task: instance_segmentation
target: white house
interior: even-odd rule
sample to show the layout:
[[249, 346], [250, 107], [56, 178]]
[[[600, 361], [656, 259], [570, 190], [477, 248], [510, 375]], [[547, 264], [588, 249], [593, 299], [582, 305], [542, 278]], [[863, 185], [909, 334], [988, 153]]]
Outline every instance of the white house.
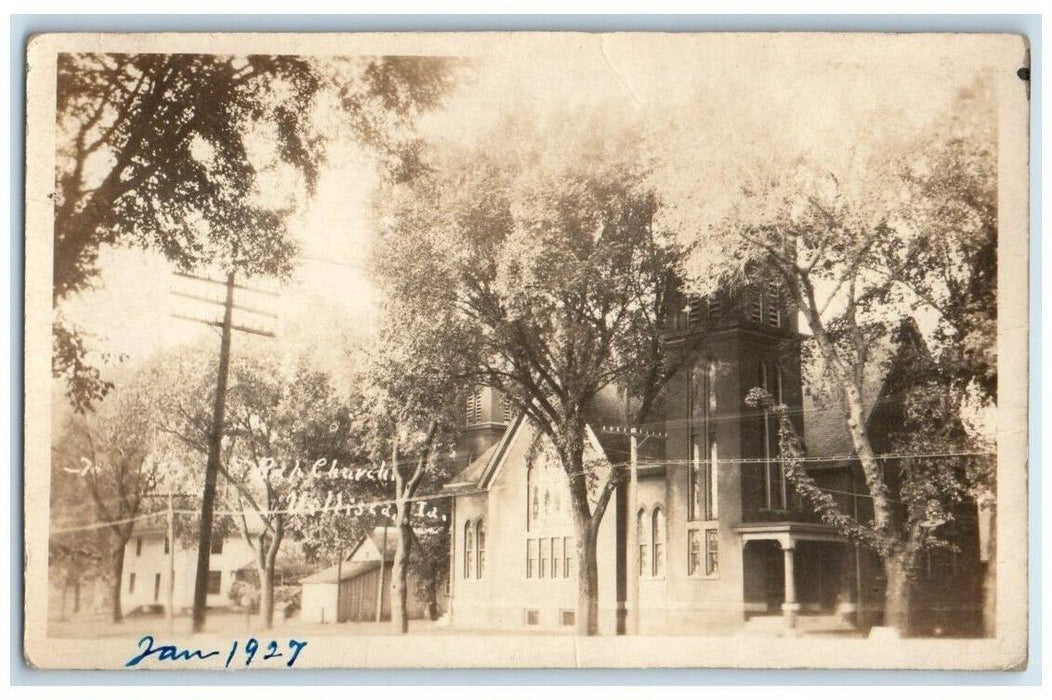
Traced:
[[[152, 606], [167, 607], [170, 563], [169, 546], [165, 521], [161, 518], [142, 521], [137, 525], [125, 549], [121, 594], [121, 609], [124, 614]], [[231, 607], [236, 603], [228, 597], [237, 572], [247, 569], [254, 569], [254, 552], [239, 533], [226, 537], [214, 537], [211, 550], [207, 605], [216, 608]], [[174, 557], [174, 606], [177, 614], [192, 608], [197, 564], [197, 546], [186, 547], [176, 541]]]

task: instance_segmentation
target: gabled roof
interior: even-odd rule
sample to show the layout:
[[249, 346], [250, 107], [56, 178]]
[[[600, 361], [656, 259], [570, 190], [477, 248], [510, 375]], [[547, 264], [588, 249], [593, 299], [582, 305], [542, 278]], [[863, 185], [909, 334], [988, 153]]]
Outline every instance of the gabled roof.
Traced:
[[384, 561], [392, 561], [396, 552], [397, 546], [397, 536], [393, 526], [386, 527], [386, 543], [385, 540], [385, 529], [382, 525], [373, 528], [358, 540], [357, 544], [352, 548], [345, 558], [345, 562], [349, 562], [360, 549], [367, 540], [372, 543], [378, 553], [383, 553], [384, 557]]
[[[500, 472], [504, 465], [509, 446], [526, 424], [525, 417], [520, 415], [509, 427], [499, 441], [455, 477], [444, 489], [455, 494], [485, 491], [491, 487], [495, 478]], [[590, 425], [586, 425], [586, 435], [588, 448], [597, 453], [598, 458], [613, 463], [617, 460], [622, 444], [619, 439], [624, 436], [606, 435], [602, 431], [596, 432]], [[627, 460], [627, 437], [624, 437], [623, 451]], [[533, 439], [538, 439], [540, 435], [535, 435]]]
[[491, 478], [498, 468], [509, 446], [516, 435], [525, 423], [525, 418], [524, 414], [519, 414], [509, 425], [499, 441], [486, 450], [463, 470], [453, 477], [442, 489], [448, 492], [462, 493], [487, 489]]
[[[871, 427], [874, 415], [880, 407], [900, 401], [897, 386], [916, 362], [919, 354], [930, 359], [930, 353], [913, 319], [906, 319], [895, 334], [884, 345], [871, 350], [871, 360], [865, 371], [862, 390], [863, 412], [867, 427]], [[825, 397], [819, 399], [805, 391], [803, 402], [804, 434], [805, 449], [809, 456], [827, 458], [841, 456], [849, 457], [854, 455], [855, 449], [847, 427], [843, 409], [836, 399]], [[813, 463], [808, 469], [839, 467], [847, 463], [849, 459], [837, 461]]]

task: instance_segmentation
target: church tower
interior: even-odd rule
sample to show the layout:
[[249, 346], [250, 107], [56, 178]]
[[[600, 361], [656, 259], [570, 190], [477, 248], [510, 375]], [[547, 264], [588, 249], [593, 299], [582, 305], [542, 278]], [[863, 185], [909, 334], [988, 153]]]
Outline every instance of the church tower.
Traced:
[[513, 408], [500, 391], [489, 387], [475, 387], [466, 393], [464, 397], [463, 426], [457, 437], [456, 448], [456, 462], [461, 465], [467, 465], [500, 440], [513, 417]]

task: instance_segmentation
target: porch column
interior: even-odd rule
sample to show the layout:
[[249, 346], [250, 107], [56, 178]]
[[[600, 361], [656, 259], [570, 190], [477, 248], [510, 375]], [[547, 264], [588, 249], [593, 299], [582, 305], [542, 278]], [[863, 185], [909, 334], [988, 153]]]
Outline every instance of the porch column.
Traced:
[[784, 602], [781, 606], [787, 627], [794, 628], [796, 624], [796, 618], [800, 608], [796, 595], [795, 572], [795, 563], [794, 559], [795, 547], [795, 541], [787, 537], [780, 542], [783, 551], [784, 565]]

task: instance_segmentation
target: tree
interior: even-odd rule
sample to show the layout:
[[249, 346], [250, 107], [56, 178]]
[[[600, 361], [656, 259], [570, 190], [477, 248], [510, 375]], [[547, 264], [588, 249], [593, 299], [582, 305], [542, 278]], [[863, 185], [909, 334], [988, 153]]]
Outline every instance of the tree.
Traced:
[[429, 319], [425, 337], [409, 326], [404, 331], [417, 346], [455, 348], [466, 378], [501, 390], [553, 446], [568, 480], [578, 554], [578, 629], [583, 634], [598, 633], [597, 536], [605, 511], [622, 478], [622, 468], [610, 465], [601, 468], [585, 458], [587, 422], [597, 394], [607, 386], [623, 384], [635, 392], [637, 420], [646, 416], [662, 385], [673, 372], [661, 335], [665, 318], [675, 310], [676, 272], [682, 249], [653, 224], [658, 198], [645, 184], [648, 167], [640, 142], [643, 130], [613, 126], [614, 120], [576, 120], [563, 115], [540, 125], [512, 118], [475, 146], [432, 153], [433, 171], [384, 195], [383, 231], [376, 262], [385, 292], [417, 317]]
[[[273, 625], [275, 573], [283, 545], [289, 538], [300, 539], [305, 531], [314, 532], [314, 520], [336, 514], [324, 511], [327, 495], [335, 491], [364, 491], [370, 484], [348, 484], [335, 477], [337, 465], [350, 466], [361, 461], [353, 417], [346, 399], [337, 393], [326, 374], [299, 364], [287, 371], [275, 360], [249, 354], [233, 361], [228, 392], [228, 419], [220, 474], [228, 488], [223, 489], [222, 504], [233, 514], [219, 531], [239, 533], [255, 554], [254, 562], [259, 580], [259, 609], [263, 625], [268, 629]], [[205, 351], [191, 349], [169, 357], [157, 367], [159, 383], [166, 387], [158, 401], [162, 408], [159, 429], [179, 441], [188, 450], [188, 462], [207, 454], [210, 396], [215, 390], [213, 373], [202, 369]]]
[[[996, 378], [992, 356], [992, 256], [996, 232], [992, 206], [991, 145], [981, 138], [969, 141], [943, 122], [924, 135], [933, 142], [922, 152], [913, 144], [902, 145], [897, 158], [864, 161], [863, 167], [837, 175], [802, 161], [787, 172], [764, 174], [743, 187], [740, 206], [711, 232], [706, 245], [733, 250], [740, 269], [762, 269], [805, 318], [820, 367], [819, 377], [838, 404], [862, 470], [873, 508], [873, 522], [860, 522], [842, 511], [797, 469], [787, 469], [795, 485], [829, 521], [878, 552], [886, 573], [885, 625], [908, 630], [909, 581], [918, 553], [928, 546], [945, 546], [937, 531], [950, 520], [963, 488], [974, 490], [979, 473], [989, 472], [989, 463], [945, 465], [921, 458], [886, 466], [874, 451], [863, 400], [865, 379], [882, 361], [876, 349], [893, 344], [904, 316], [934, 310], [937, 341], [950, 341], [940, 353], [923, 364], [930, 376], [917, 376], [913, 390], [904, 391], [904, 421], [913, 428], [898, 443], [907, 450], [952, 443], [958, 451], [974, 446], [973, 435], [939, 426], [961, 426], [969, 387], [985, 393]], [[765, 402], [762, 396], [752, 395], [752, 404]], [[953, 161], [958, 170], [941, 169]]]
[[[262, 273], [281, 276], [290, 272], [296, 248], [286, 229], [287, 215], [295, 208], [296, 188], [310, 193], [319, 174], [327, 134], [313, 119], [321, 93], [332, 96], [345, 111], [350, 133], [377, 152], [396, 177], [415, 170], [415, 142], [407, 128], [417, 114], [435, 105], [450, 85], [452, 61], [422, 57], [385, 57], [321, 60], [290, 56], [233, 56], [198, 54], [60, 54], [57, 90], [58, 132], [54, 241], [54, 306], [91, 286], [98, 275], [97, 260], [102, 246], [135, 244], [158, 251], [183, 271], [214, 262], [246, 274]], [[82, 412], [112, 388], [93, 365], [80, 329], [60, 315], [54, 323], [54, 375], [66, 379], [73, 404]]]
[[444, 508], [445, 521], [429, 526], [414, 529], [414, 544], [409, 563], [409, 570], [415, 574], [416, 588], [415, 592], [418, 598], [426, 602], [428, 616], [431, 621], [439, 618], [439, 591], [448, 579], [450, 560], [450, 523], [448, 519], [448, 508]]
[[[260, 612], [264, 626], [269, 629], [273, 625], [275, 569], [283, 542], [289, 533], [298, 538], [301, 520], [315, 518], [315, 512], [303, 502], [317, 501], [318, 493], [333, 485], [330, 473], [340, 461], [347, 467], [354, 463], [353, 422], [349, 408], [334, 392], [326, 375], [300, 366], [289, 376], [282, 376], [281, 370], [272, 362], [255, 360], [236, 364], [230, 395], [230, 421], [228, 433], [233, 444], [234, 459], [229, 460], [225, 475], [233, 487], [232, 504], [239, 513], [238, 529], [256, 555], [256, 565], [260, 580]], [[258, 520], [262, 527], [252, 527], [249, 520]]]
[[153, 405], [141, 376], [135, 376], [127, 385], [100, 405], [98, 412], [90, 416], [72, 415], [57, 442], [55, 462], [65, 473], [79, 475], [93, 504], [97, 521], [104, 523], [111, 534], [109, 558], [114, 622], [122, 621], [121, 596], [125, 549], [137, 522], [150, 510], [147, 498], [155, 492], [161, 468], [161, 455], [156, 448], [152, 419]]
[[[923, 245], [897, 245], [893, 238], [883, 249], [882, 271], [908, 289], [917, 312], [934, 314], [938, 322], [934, 336], [943, 379], [962, 400], [962, 409], [972, 413], [997, 403], [997, 234], [997, 181], [996, 114], [992, 83], [980, 80], [960, 91], [951, 112], [918, 137], [911, 158], [902, 158], [899, 167], [909, 195], [899, 213], [904, 226], [918, 232]], [[973, 499], [989, 514], [983, 608], [985, 635], [995, 635], [996, 603], [996, 478], [991, 463], [986, 460], [974, 465], [969, 476]], [[993, 440], [991, 436], [976, 436], [973, 432], [969, 437], [989, 449]]]
[[388, 300], [382, 311], [378, 344], [364, 377], [362, 424], [373, 461], [387, 462], [394, 476], [394, 520], [397, 536], [391, 579], [392, 628], [399, 633], [408, 633], [408, 574], [414, 543], [418, 543], [413, 527], [413, 507], [420, 488], [437, 489], [449, 475], [450, 462], [437, 459], [435, 455], [448, 452], [456, 417], [451, 398], [459, 394], [468, 375], [462, 349], [470, 346], [446, 342], [454, 337], [455, 320], [438, 314], [422, 313], [395, 300]]

